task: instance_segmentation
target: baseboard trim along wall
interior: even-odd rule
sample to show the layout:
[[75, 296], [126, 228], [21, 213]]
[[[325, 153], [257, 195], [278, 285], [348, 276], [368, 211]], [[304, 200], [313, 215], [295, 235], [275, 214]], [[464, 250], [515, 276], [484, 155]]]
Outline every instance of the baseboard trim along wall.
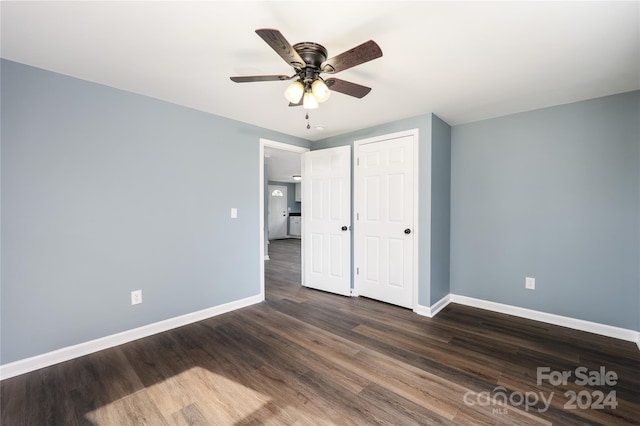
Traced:
[[444, 297], [429, 307], [421, 305], [418, 305], [414, 310], [417, 314], [431, 318], [436, 315], [450, 303], [450, 296], [449, 294]]
[[0, 365], [0, 380], [6, 379], [69, 360], [136, 340], [229, 312], [262, 302], [265, 297], [257, 295], [246, 298], [161, 321], [75, 345], [63, 348], [39, 355], [9, 363], [4, 365]]
[[430, 307], [419, 305], [414, 311], [419, 314], [431, 318], [439, 312], [450, 303], [458, 303], [464, 305], [542, 322], [574, 329], [632, 342], [636, 343], [640, 350], [640, 332], [633, 330], [577, 319], [519, 307], [453, 294], [449, 294], [434, 304]]

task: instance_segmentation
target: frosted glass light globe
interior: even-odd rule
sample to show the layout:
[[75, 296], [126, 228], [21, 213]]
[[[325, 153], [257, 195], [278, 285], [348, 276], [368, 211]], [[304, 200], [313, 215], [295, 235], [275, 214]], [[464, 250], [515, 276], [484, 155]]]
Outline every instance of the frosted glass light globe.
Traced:
[[302, 98], [304, 92], [304, 88], [303, 84], [299, 81], [294, 81], [296, 82], [291, 83], [285, 91], [284, 95], [286, 99], [290, 102], [294, 104], [298, 104]]
[[324, 102], [329, 99], [331, 93], [328, 88], [326, 84], [322, 80], [318, 79], [319, 80], [314, 81], [312, 85], [312, 92], [318, 102], [320, 103]]
[[303, 108], [306, 109], [317, 109], [319, 105], [317, 100], [313, 94], [312, 92], [307, 92], [304, 94], [303, 103]]

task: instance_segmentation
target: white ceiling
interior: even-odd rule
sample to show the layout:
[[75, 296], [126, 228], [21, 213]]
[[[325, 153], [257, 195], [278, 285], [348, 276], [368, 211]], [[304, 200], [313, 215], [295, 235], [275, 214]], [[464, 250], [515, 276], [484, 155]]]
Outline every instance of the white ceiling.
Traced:
[[[301, 1], [253, 2], [239, 1], [193, 2], [1, 2], [1, 53], [4, 58], [130, 91], [311, 140], [323, 138], [403, 118], [433, 112], [452, 125], [621, 92], [640, 89], [640, 2], [497, 2]], [[254, 31], [259, 28], [278, 28], [291, 44], [310, 40], [325, 45], [331, 57], [372, 38], [379, 44], [385, 56], [334, 76], [373, 88], [371, 94], [360, 100], [336, 92], [318, 111], [310, 112], [312, 129], [307, 131], [303, 108], [289, 108], [282, 94], [289, 82], [232, 83], [229, 75], [290, 74], [292, 70]], [[325, 127], [324, 132], [314, 129], [318, 124]]]
[[288, 151], [269, 147], [264, 148], [266, 170], [268, 181], [287, 182], [296, 182], [293, 178], [294, 175], [301, 175], [301, 167], [302, 155], [297, 152]]

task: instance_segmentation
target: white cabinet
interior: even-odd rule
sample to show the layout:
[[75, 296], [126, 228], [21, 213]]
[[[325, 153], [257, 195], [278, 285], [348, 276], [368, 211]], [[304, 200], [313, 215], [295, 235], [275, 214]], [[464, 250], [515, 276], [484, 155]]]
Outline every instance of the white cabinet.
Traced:
[[300, 237], [301, 235], [301, 217], [299, 216], [291, 216], [289, 217], [290, 225], [289, 233], [291, 236], [295, 236]]
[[301, 185], [300, 183], [296, 183], [295, 186], [295, 201], [297, 202], [301, 202]]

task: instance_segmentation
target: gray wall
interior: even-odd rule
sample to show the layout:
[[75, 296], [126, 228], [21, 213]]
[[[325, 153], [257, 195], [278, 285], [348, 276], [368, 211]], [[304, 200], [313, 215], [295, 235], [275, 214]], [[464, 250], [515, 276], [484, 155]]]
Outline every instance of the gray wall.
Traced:
[[[259, 294], [259, 137], [309, 147], [309, 142], [256, 127], [119, 90], [2, 60], [1, 65], [1, 181], [2, 189], [1, 354], [2, 364], [221, 304]], [[143, 305], [130, 306], [130, 291], [143, 290]], [[238, 219], [230, 219], [230, 207], [238, 207]]]
[[431, 306], [450, 293], [450, 229], [451, 157], [451, 126], [432, 113], [432, 160], [431, 171], [432, 175], [431, 192], [431, 282], [430, 302], [426, 306]]
[[[430, 204], [444, 203], [448, 198], [449, 175], [448, 177], [450, 151], [448, 138], [449, 126], [433, 114], [426, 114], [381, 125], [318, 141], [312, 143], [312, 150], [348, 145], [353, 146], [353, 141], [418, 128], [419, 132], [419, 160], [420, 164], [419, 177], [419, 220], [420, 227], [418, 260], [419, 264], [419, 290], [418, 303], [423, 306], [430, 306], [432, 302], [432, 278], [438, 279], [437, 290], [434, 294], [435, 301], [448, 293], [448, 279], [444, 277], [448, 275], [449, 265], [449, 252], [448, 241], [445, 246], [438, 244], [448, 232], [449, 223], [448, 206], [437, 207], [436, 214], [431, 216], [431, 231], [435, 227], [441, 229], [440, 233], [436, 232], [437, 240], [433, 239], [424, 224], [427, 220], [427, 213]], [[424, 167], [428, 160], [427, 156], [429, 151], [425, 148], [431, 144], [431, 167]], [[427, 185], [423, 183], [431, 177], [432, 185]], [[434, 145], [432, 140], [434, 136], [437, 140]], [[432, 124], [437, 128], [432, 132]], [[447, 292], [438, 298], [443, 291]], [[431, 187], [437, 185], [436, 189]]]
[[[640, 116], [640, 91], [559, 106], [452, 127], [451, 234], [451, 293], [458, 294], [630, 329], [640, 329], [640, 178], [640, 134], [638, 121]], [[525, 290], [524, 276], [536, 277], [536, 291]]]

